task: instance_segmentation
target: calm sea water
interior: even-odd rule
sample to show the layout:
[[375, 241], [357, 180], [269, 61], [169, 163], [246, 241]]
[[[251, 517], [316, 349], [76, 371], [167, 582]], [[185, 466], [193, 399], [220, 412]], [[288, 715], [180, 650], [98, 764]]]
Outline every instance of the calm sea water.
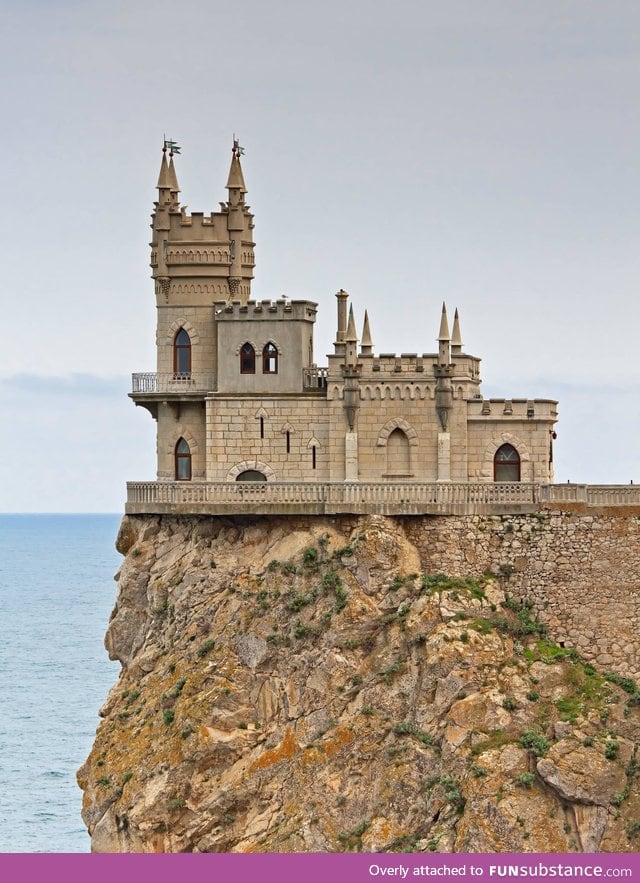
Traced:
[[108, 661], [102, 642], [115, 597], [113, 575], [122, 561], [114, 546], [120, 515], [0, 515], [0, 852], [89, 852], [89, 839], [80, 817], [81, 795], [74, 775], [88, 754], [98, 722], [97, 712], [118, 674], [120, 665]]

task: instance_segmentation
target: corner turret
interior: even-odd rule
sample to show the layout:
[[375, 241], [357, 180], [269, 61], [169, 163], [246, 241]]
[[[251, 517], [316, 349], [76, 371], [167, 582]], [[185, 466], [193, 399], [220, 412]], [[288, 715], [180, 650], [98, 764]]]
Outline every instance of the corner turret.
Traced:
[[248, 259], [248, 247], [253, 248], [254, 244], [251, 240], [251, 231], [253, 227], [253, 217], [249, 212], [245, 200], [246, 188], [240, 158], [244, 152], [238, 140], [234, 137], [232, 152], [232, 158], [227, 182], [228, 200], [226, 207], [227, 215], [227, 227], [230, 241], [229, 291], [231, 301], [237, 300], [246, 305], [250, 295], [250, 282], [253, 277], [252, 264]]

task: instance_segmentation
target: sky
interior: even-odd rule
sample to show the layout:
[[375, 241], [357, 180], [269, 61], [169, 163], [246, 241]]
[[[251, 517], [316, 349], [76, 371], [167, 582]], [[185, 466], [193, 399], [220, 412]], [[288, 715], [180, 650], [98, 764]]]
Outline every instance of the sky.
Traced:
[[149, 263], [150, 219], [164, 134], [183, 147], [176, 163], [183, 204], [208, 213], [223, 200], [233, 134], [245, 148], [243, 167], [255, 220], [256, 264], [253, 297], [309, 298], [319, 303], [315, 350], [319, 364], [334, 338], [336, 290], [349, 290], [359, 326], [367, 307], [376, 352], [434, 352], [442, 301], [459, 309], [465, 350], [482, 358], [483, 395], [559, 399], [556, 480], [592, 483], [640, 482], [640, 355], [638, 351], [640, 258], [640, 7], [635, 0], [397, 0], [394, 5], [362, 0], [243, 0], [242, 4], [212, 0], [109, 0], [8, 0], [0, 6], [0, 59], [5, 209], [0, 215], [4, 333], [0, 356], [0, 511], [123, 511], [126, 481], [155, 478], [155, 423], [127, 398], [131, 373], [155, 369], [155, 305]]

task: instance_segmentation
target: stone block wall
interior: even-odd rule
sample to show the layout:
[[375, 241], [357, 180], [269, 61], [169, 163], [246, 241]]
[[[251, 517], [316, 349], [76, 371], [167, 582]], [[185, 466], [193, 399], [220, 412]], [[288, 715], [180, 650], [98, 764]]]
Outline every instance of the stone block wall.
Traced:
[[506, 591], [519, 599], [532, 601], [536, 616], [546, 624], [555, 641], [577, 649], [587, 661], [640, 680], [640, 516], [636, 514], [587, 514], [550, 510], [531, 515], [407, 517], [403, 519], [408, 537], [418, 548], [424, 571], [440, 571], [459, 576], [482, 573], [489, 570], [499, 574]]
[[[243, 398], [240, 406], [237, 398], [214, 397], [207, 399], [207, 481], [228, 481], [230, 469], [252, 460], [269, 468], [268, 476], [275, 481], [329, 481], [329, 424], [326, 411], [326, 400], [307, 395], [302, 397], [270, 398], [263, 397]], [[316, 468], [313, 470], [313, 456], [311, 447], [316, 444]], [[287, 430], [289, 434], [289, 451], [287, 451]], [[252, 467], [264, 471], [260, 465]]]

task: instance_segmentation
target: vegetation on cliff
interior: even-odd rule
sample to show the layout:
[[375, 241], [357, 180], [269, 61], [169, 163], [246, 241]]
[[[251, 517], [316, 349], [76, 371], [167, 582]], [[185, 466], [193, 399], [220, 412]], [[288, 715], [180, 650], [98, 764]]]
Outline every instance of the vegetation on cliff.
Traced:
[[419, 553], [406, 536], [401, 519], [375, 517], [307, 519], [124, 518], [118, 542], [126, 560], [118, 576], [118, 599], [105, 642], [112, 657], [123, 662], [121, 677], [105, 704], [94, 747], [78, 778], [84, 793], [83, 813], [96, 851], [619, 851], [636, 851], [640, 838], [640, 811], [636, 751], [640, 733], [636, 684], [583, 662], [575, 650], [554, 644], [524, 598], [509, 597], [509, 574], [464, 577], [422, 572]]

